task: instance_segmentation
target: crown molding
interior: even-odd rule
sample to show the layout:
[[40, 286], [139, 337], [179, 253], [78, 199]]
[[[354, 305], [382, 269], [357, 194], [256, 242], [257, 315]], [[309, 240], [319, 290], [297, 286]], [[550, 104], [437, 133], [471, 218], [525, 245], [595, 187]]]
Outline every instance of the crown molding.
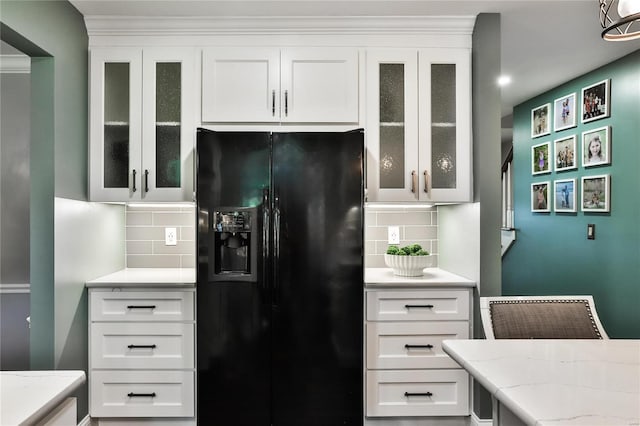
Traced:
[[27, 56], [23, 55], [0, 55], [0, 73], [12, 73], [16, 74], [21, 73], [30, 73], [31, 58]]
[[387, 17], [314, 17], [307, 16], [287, 17], [136, 17], [111, 16], [85, 16], [85, 23], [89, 37], [102, 36], [182, 36], [233, 35], [298, 35], [302, 34], [317, 35], [323, 34], [332, 35], [404, 34], [431, 35], [471, 35], [475, 24], [476, 16], [409, 16]]

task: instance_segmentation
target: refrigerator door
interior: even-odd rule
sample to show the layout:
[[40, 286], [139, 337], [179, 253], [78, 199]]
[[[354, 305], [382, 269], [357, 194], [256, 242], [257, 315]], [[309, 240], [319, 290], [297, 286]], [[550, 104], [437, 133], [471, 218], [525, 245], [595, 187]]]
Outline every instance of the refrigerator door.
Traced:
[[[197, 384], [197, 423], [204, 425], [237, 425], [241, 426], [270, 425], [270, 397], [270, 327], [271, 301], [265, 269], [268, 265], [260, 255], [265, 247], [262, 230], [265, 226], [264, 214], [268, 212], [268, 192], [270, 180], [270, 135], [266, 133], [239, 133], [215, 132], [199, 129], [197, 143], [198, 166], [197, 177], [198, 222], [197, 245]], [[216, 240], [214, 229], [216, 212], [230, 213], [234, 211], [251, 212], [257, 223], [258, 238], [254, 239], [257, 245], [252, 252], [259, 255], [256, 264], [258, 271], [257, 278], [246, 279], [241, 276], [230, 274], [228, 280], [221, 276], [211, 279]]]
[[272, 199], [274, 222], [273, 239], [274, 243], [273, 378], [273, 426], [294, 426], [361, 425], [363, 420], [363, 339], [362, 335], [363, 293], [363, 131], [344, 133], [274, 133], [273, 142]]

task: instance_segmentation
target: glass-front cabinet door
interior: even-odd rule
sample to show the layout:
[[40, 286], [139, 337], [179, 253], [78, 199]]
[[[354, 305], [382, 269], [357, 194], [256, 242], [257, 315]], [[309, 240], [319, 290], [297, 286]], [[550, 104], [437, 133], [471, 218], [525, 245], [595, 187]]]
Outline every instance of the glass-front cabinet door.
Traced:
[[398, 49], [386, 50], [367, 51], [367, 127], [366, 132], [368, 152], [367, 165], [367, 200], [372, 201], [417, 201], [419, 196], [418, 163], [418, 113], [417, 109], [418, 89], [418, 55], [415, 49]]
[[195, 134], [193, 88], [195, 69], [195, 56], [191, 50], [154, 49], [101, 48], [91, 50], [90, 88], [90, 200], [98, 201], [193, 201], [193, 150]]
[[420, 144], [420, 174], [423, 181], [422, 199], [426, 201], [457, 202], [472, 201], [472, 151], [470, 51], [466, 49], [424, 49], [419, 52], [419, 70], [420, 92], [419, 96]]

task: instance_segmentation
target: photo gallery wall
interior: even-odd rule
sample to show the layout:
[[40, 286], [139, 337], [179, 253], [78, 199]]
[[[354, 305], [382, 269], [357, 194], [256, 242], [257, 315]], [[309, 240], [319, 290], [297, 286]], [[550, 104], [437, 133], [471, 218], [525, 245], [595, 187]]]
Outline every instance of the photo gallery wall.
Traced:
[[[598, 173], [588, 174], [589, 169], [611, 165], [611, 126], [598, 125], [597, 120], [610, 117], [610, 78], [582, 88], [579, 99], [576, 93], [569, 93], [541, 106], [531, 109], [531, 138], [551, 139], [540, 143], [534, 143], [531, 149], [531, 167], [533, 176], [548, 174], [554, 171], [560, 173], [584, 168], [585, 174], [579, 178], [558, 179], [553, 181], [539, 181], [531, 184], [531, 212], [546, 213], [551, 212], [551, 203], [556, 213], [577, 213], [577, 194], [580, 194], [580, 210], [584, 212], [610, 212], [611, 181], [609, 173]], [[569, 130], [577, 127], [578, 112], [582, 124], [587, 124], [586, 129], [579, 134], [573, 133]]]

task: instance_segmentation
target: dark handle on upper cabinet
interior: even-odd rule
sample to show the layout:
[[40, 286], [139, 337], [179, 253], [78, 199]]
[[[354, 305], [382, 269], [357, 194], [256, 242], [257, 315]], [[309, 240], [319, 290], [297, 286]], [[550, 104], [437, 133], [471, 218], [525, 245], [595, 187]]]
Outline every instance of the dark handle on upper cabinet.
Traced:
[[435, 306], [430, 304], [424, 305], [415, 305], [405, 304], [405, 308], [409, 309], [412, 308], [427, 308], [429, 309], [434, 307]]
[[127, 308], [130, 309], [155, 309], [156, 307], [156, 305], [128, 305]]
[[434, 346], [430, 344], [424, 345], [416, 345], [406, 344], [403, 346], [407, 349], [432, 349], [433, 347]]
[[133, 169], [132, 171], [133, 179], [132, 192], [136, 192], [137, 191], [136, 186], [136, 173], [137, 175], [136, 169]]
[[131, 392], [126, 395], [129, 397], [156, 397], [156, 393], [155, 392], [149, 393], [135, 393]]
[[155, 349], [157, 346], [155, 344], [147, 345], [135, 345], [131, 344], [127, 346], [130, 349]]
[[285, 90], [285, 116], [289, 115], [288, 114], [288, 90]]
[[418, 396], [423, 396], [430, 397], [434, 395], [430, 392], [422, 393], [415, 393], [405, 392], [404, 395], [405, 397]]
[[276, 91], [274, 90], [272, 90], [272, 116], [275, 116], [276, 100]]
[[149, 192], [148, 180], [149, 174], [149, 170], [147, 169], [146, 168], [144, 172], [145, 182], [144, 187], [145, 193], [148, 192]]
[[423, 174], [424, 176], [424, 192], [427, 193], [429, 192], [428, 185], [428, 175], [427, 170], [424, 170]]

